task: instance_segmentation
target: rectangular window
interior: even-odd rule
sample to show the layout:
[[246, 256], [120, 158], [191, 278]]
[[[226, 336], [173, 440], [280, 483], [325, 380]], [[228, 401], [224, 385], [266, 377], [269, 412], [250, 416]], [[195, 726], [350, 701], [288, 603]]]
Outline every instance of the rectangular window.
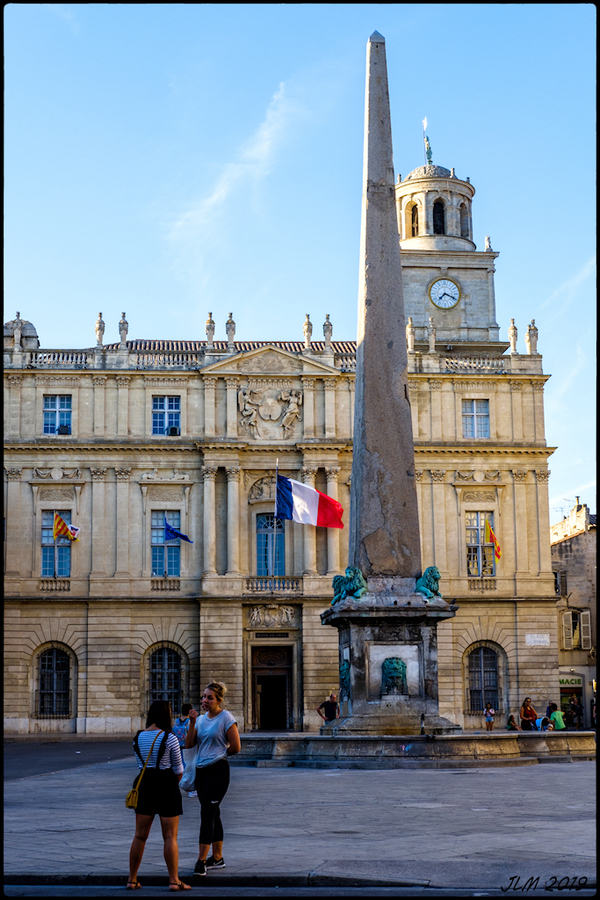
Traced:
[[180, 434], [181, 412], [181, 400], [180, 396], [153, 396], [152, 415], [152, 434], [164, 434], [171, 435]]
[[462, 400], [463, 438], [467, 439], [482, 438], [489, 438], [490, 434], [489, 409], [489, 400]]
[[45, 395], [43, 399], [43, 434], [71, 434], [71, 425], [72, 399], [71, 395]]
[[493, 530], [493, 512], [473, 512], [469, 511], [465, 513], [466, 525], [467, 567], [468, 575], [472, 577], [490, 577], [495, 575], [494, 543], [485, 543], [485, 522], [487, 518]]
[[562, 617], [563, 633], [563, 649], [568, 650], [573, 650], [578, 649], [587, 650], [591, 650], [591, 614], [589, 610], [579, 611], [568, 610], [564, 612]]
[[180, 511], [153, 510], [151, 517], [151, 561], [153, 577], [180, 577], [180, 538], [165, 541], [164, 523], [165, 515], [169, 525], [180, 531]]
[[[41, 577], [49, 577], [66, 578], [70, 577], [71, 559], [71, 541], [65, 537], [58, 537], [55, 542], [53, 535], [54, 521], [54, 510], [42, 511], [42, 523], [41, 546], [42, 555], [41, 568]], [[67, 525], [71, 524], [71, 510], [56, 510]]]
[[270, 514], [259, 514], [257, 518], [257, 576], [285, 576], [285, 561], [283, 521]]

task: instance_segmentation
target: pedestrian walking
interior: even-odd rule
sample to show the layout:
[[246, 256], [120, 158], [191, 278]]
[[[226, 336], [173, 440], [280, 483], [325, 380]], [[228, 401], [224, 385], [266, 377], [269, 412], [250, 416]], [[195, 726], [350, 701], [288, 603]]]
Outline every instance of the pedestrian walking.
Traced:
[[329, 694], [329, 699], [323, 702], [316, 710], [320, 717], [327, 723], [333, 721], [339, 717], [339, 705], [337, 701], [337, 696], [335, 692]]
[[562, 711], [558, 709], [556, 702], [550, 705], [551, 714], [550, 715], [550, 720], [553, 724], [554, 730], [559, 731], [566, 729], [566, 725], [564, 721], [564, 717]]
[[[191, 703], [183, 703], [180, 716], [175, 721], [173, 728], [173, 732], [177, 738], [179, 743], [181, 753], [183, 758], [183, 750], [185, 747], [185, 741], [190, 722], [189, 713], [192, 708]], [[198, 795], [195, 790], [191, 790], [188, 794], [189, 797], [194, 797]], [[185, 759], [183, 759], [183, 764], [185, 770]]]
[[139, 889], [141, 885], [137, 878], [145, 847], [155, 815], [159, 814], [164, 844], [164, 856], [169, 874], [169, 891], [189, 890], [190, 886], [180, 881], [178, 874], [178, 863], [179, 853], [177, 840], [179, 817], [182, 813], [182, 801], [178, 784], [184, 770], [178, 741], [172, 733], [172, 717], [170, 704], [165, 700], [153, 702], [150, 707], [145, 728], [137, 733], [134, 739], [134, 748], [140, 770], [147, 764], [140, 782], [140, 775], [134, 780], [134, 788], [139, 781], [138, 803], [135, 810], [136, 818], [135, 835], [131, 846], [129, 862], [130, 870], [126, 888], [130, 890]]
[[580, 704], [576, 695], [572, 695], [570, 706], [573, 720], [573, 724], [577, 731], [581, 729], [583, 717], [583, 708], [581, 704]]
[[534, 730], [534, 724], [538, 717], [536, 712], [531, 703], [531, 698], [526, 697], [520, 710], [521, 728], [524, 731]]
[[520, 731], [522, 730], [520, 726], [518, 726], [515, 720], [514, 715], [510, 714], [508, 718], [506, 728], [509, 731]]
[[[221, 683], [213, 682], [205, 688], [202, 699], [204, 715], [200, 716], [197, 710], [190, 710], [190, 724], [186, 739], [186, 749], [198, 746], [195, 787], [200, 804], [201, 818], [199, 841], [199, 856], [194, 869], [194, 875], [205, 876], [208, 868], [224, 868], [223, 849], [223, 829], [220, 814], [220, 805], [229, 786], [230, 770], [227, 757], [240, 752], [241, 744], [235, 717], [227, 710], [222, 708], [226, 687]], [[212, 856], [207, 857], [212, 844]]]
[[495, 709], [492, 707], [490, 702], [488, 702], [485, 707], [484, 714], [486, 726], [486, 731], [492, 732], [493, 728], [495, 714]]

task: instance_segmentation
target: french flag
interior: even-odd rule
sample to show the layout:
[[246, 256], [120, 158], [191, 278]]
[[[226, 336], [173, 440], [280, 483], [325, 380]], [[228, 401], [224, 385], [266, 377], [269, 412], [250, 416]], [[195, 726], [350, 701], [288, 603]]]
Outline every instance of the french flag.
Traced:
[[343, 509], [337, 501], [315, 489], [307, 485], [277, 474], [277, 483], [275, 517], [282, 519], [290, 519], [299, 523], [334, 528], [344, 528], [342, 521]]

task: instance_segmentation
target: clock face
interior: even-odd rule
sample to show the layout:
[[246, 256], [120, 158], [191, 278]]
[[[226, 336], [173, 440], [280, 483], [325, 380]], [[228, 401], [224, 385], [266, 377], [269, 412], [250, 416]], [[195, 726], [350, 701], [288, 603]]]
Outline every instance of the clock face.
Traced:
[[430, 289], [430, 297], [435, 306], [442, 309], [448, 309], [453, 307], [460, 301], [460, 291], [458, 286], [452, 281], [448, 279], [441, 279], [434, 282]]

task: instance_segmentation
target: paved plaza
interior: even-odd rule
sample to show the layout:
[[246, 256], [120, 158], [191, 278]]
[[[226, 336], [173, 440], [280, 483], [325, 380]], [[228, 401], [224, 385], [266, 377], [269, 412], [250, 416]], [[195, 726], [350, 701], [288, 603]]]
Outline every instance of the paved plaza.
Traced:
[[[595, 762], [582, 761], [510, 767], [400, 770], [326, 770], [232, 766], [231, 785], [221, 808], [225, 831], [224, 857], [227, 867], [197, 880], [199, 889], [219, 884], [222, 888], [348, 885], [482, 890], [503, 895], [502, 887], [520, 888], [529, 880], [539, 878], [538, 891], [555, 882], [595, 885]], [[130, 848], [135, 816], [123, 803], [136, 771], [132, 755], [89, 765], [5, 780], [4, 862], [5, 884], [40, 884], [54, 882], [124, 886]], [[191, 882], [198, 849], [199, 804], [186, 796], [179, 830], [180, 875]], [[155, 821], [138, 878], [149, 886], [167, 884], [159, 823]], [[65, 742], [65, 758], [74, 750]]]

